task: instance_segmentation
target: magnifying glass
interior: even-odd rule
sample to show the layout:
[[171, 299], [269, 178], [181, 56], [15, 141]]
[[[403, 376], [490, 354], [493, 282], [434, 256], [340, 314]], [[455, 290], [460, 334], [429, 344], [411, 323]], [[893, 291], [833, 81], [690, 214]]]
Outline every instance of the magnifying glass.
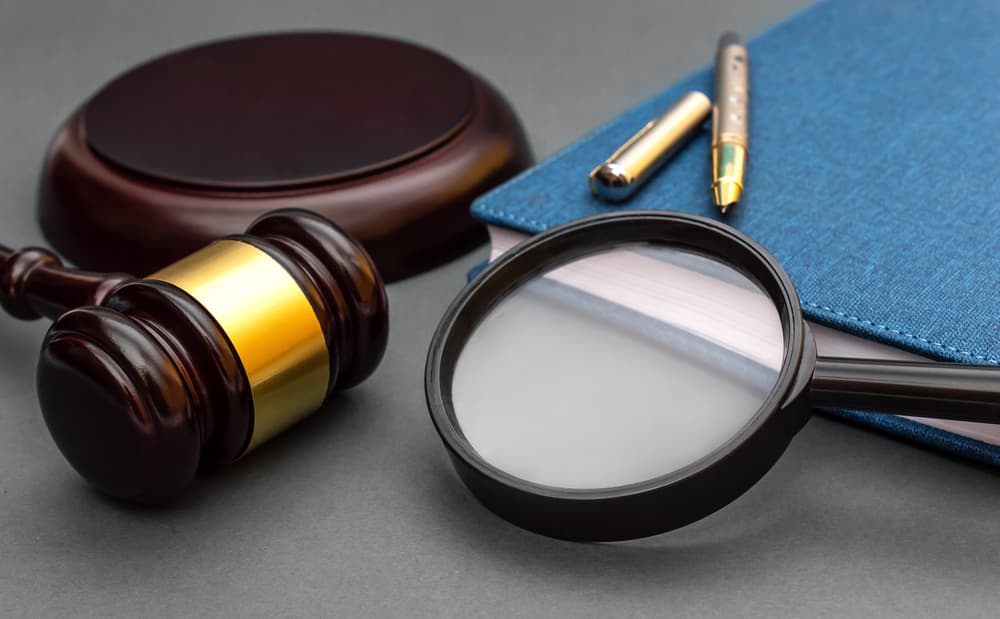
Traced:
[[467, 286], [446, 312], [433, 339], [427, 360], [425, 386], [430, 415], [463, 482], [486, 507], [517, 525], [552, 537], [582, 541], [610, 541], [643, 537], [675, 529], [713, 513], [745, 492], [771, 468], [816, 407], [833, 407], [1000, 424], [1000, 366], [819, 358], [791, 281], [775, 259], [751, 239], [727, 225], [696, 216], [663, 212], [624, 212], [588, 218], [550, 230], [505, 253]]

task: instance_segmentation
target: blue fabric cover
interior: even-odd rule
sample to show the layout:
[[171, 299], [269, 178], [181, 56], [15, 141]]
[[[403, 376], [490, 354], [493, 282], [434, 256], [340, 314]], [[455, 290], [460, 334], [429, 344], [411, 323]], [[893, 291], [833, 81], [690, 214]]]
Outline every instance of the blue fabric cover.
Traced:
[[[941, 360], [986, 364], [1000, 363], [1000, 45], [996, 44], [1000, 5], [994, 0], [970, 0], [948, 3], [935, 0], [837, 0], [814, 5], [751, 41], [750, 159], [744, 200], [727, 216], [720, 215], [710, 199], [709, 135], [707, 131], [674, 158], [624, 208], [686, 211], [723, 220], [757, 240], [779, 259], [795, 283], [808, 319]], [[587, 173], [647, 122], [691, 89], [711, 94], [711, 64], [638, 105], [536, 167], [477, 200], [472, 213], [484, 222], [536, 233], [568, 221], [618, 208], [599, 203], [588, 191]], [[839, 411], [841, 416], [994, 465], [1000, 465], [999, 448], [897, 418]]]

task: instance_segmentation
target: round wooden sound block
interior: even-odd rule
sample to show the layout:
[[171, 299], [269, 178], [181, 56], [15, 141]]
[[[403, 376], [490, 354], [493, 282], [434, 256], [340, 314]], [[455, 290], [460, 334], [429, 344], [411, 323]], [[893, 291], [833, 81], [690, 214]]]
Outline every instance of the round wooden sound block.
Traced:
[[532, 158], [522, 128], [508, 104], [490, 85], [444, 56], [411, 44], [373, 36], [337, 33], [296, 33], [254, 36], [206, 44], [156, 58], [111, 81], [73, 114], [55, 138], [43, 168], [39, 208], [42, 227], [51, 244], [84, 269], [148, 274], [224, 235], [241, 231], [262, 213], [278, 208], [297, 207], [316, 211], [341, 225], [364, 244], [387, 281], [421, 272], [463, 253], [485, 239], [482, 228], [468, 214], [472, 199], [529, 166]]

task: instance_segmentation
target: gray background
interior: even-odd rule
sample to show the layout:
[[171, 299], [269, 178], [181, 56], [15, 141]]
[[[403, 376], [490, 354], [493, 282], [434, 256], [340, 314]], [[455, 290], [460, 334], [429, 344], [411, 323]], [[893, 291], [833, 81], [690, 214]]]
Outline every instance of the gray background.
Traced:
[[[463, 284], [465, 271], [485, 255], [483, 249], [436, 271], [390, 287], [393, 327], [386, 360], [370, 381], [223, 474], [200, 480], [179, 504], [164, 510], [138, 509], [107, 501], [89, 490], [65, 464], [40, 420], [33, 388], [33, 367], [45, 326], [0, 319], [0, 616], [606, 616], [996, 616], [1000, 575], [1000, 482], [994, 472], [825, 419], [812, 420], [774, 470], [735, 504], [685, 530], [626, 544], [586, 545], [547, 540], [504, 523], [474, 502], [454, 474], [423, 407], [422, 374], [425, 350], [440, 314]], [[722, 1], [552, 2], [463, 0], [342, 2], [298, 1], [74, 2], [0, 0], [0, 240], [10, 245], [42, 242], [32, 215], [37, 172], [47, 141], [60, 121], [99, 85], [131, 65], [169, 49], [221, 35], [302, 27], [366, 30], [402, 36], [442, 50], [495, 82], [519, 111], [540, 158], [711, 58], [717, 33], [732, 26], [752, 35], [806, 4], [800, 0]]]

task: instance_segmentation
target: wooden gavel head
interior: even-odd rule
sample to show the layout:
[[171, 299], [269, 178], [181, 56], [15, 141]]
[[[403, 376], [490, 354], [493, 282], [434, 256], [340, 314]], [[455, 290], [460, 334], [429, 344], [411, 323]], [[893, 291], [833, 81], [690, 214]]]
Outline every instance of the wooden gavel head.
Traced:
[[167, 500], [189, 485], [198, 470], [233, 461], [318, 408], [334, 390], [358, 384], [374, 370], [384, 353], [388, 334], [388, 310], [384, 285], [369, 256], [360, 245], [327, 219], [305, 211], [276, 211], [257, 220], [244, 234], [225, 238], [144, 279], [65, 270], [51, 253], [36, 249], [0, 253], [0, 301], [9, 313], [24, 320], [46, 315], [56, 318], [45, 338], [37, 371], [38, 394], [45, 422], [63, 455], [84, 478], [108, 495], [149, 504]]

